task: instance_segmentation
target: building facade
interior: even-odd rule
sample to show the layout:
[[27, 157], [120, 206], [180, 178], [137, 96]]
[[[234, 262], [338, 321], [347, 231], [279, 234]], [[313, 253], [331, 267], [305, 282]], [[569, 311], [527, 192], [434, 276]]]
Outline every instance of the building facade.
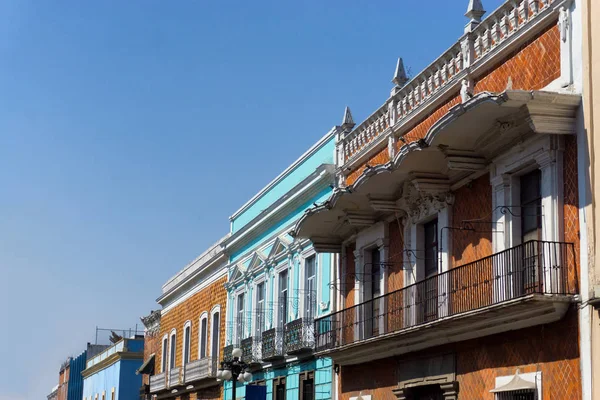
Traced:
[[140, 388], [142, 383], [141, 376], [136, 373], [143, 361], [144, 341], [143, 337], [135, 336], [131, 338], [123, 338], [103, 351], [88, 358], [85, 369], [81, 372], [83, 379], [83, 400], [119, 400], [140, 399]]
[[[340, 128], [335, 127], [287, 169], [248, 202], [230, 218], [231, 224], [230, 236], [224, 241], [229, 258], [227, 292], [227, 314], [225, 359], [230, 359], [234, 347], [243, 350], [242, 360], [251, 365], [254, 385], [266, 385], [266, 399], [334, 399], [332, 383], [333, 367], [329, 358], [314, 358], [314, 318], [330, 313], [334, 306], [333, 291], [329, 284], [337, 262], [337, 255], [323, 253], [318, 255], [308, 240], [294, 239], [288, 233], [295, 223], [312, 204], [321, 202], [330, 196], [334, 179], [335, 136]], [[245, 385], [236, 382], [236, 398], [245, 398]], [[232, 383], [228, 381], [225, 385], [225, 399], [232, 399]]]
[[150, 394], [159, 398], [214, 400], [222, 398], [222, 386], [216, 379], [218, 363], [222, 358], [225, 337], [224, 333], [226, 298], [225, 286], [227, 279], [225, 265], [227, 261], [221, 239], [163, 285], [162, 294], [157, 300], [162, 307], [160, 312], [159, 343], [155, 358], [154, 375], [149, 378]]
[[592, 377], [585, 369], [587, 354], [582, 353], [580, 291], [586, 278], [579, 267], [587, 261], [586, 221], [583, 217], [587, 144], [582, 113], [582, 1], [544, 0], [507, 1], [483, 20], [485, 12], [480, 0], [469, 1], [465, 34], [426, 69], [409, 80], [399, 59], [389, 99], [358, 127], [348, 123], [336, 138], [336, 188], [325, 202], [312, 206], [297, 223], [292, 234], [297, 239], [310, 239], [317, 252], [340, 254], [341, 262], [335, 282], [337, 311], [315, 320], [315, 355], [332, 358], [338, 372], [334, 378], [340, 400], [439, 399], [580, 399]]
[[149, 315], [141, 318], [141, 320], [145, 327], [144, 336], [144, 362], [137, 372], [137, 373], [142, 375], [142, 386], [140, 390], [140, 398], [143, 400], [149, 400], [153, 397], [150, 392], [150, 379], [155, 373], [156, 355], [160, 350], [161, 345], [160, 326], [160, 321], [161, 313], [159, 309], [155, 311], [151, 311]]

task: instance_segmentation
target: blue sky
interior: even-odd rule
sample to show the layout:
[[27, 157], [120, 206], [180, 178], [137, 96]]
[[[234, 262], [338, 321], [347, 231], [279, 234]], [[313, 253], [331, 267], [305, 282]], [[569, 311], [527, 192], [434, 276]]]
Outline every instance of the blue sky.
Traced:
[[[359, 122], [387, 99], [397, 56], [402, 56], [413, 73], [417, 73], [462, 35], [468, 0], [393, 1], [341, 0], [267, 1], [188, 1], [170, 2], [146, 0], [86, 2], [8, 0], [0, 2], [0, 300], [1, 304], [0, 355], [7, 367], [0, 377], [0, 400], [41, 399], [57, 382], [58, 366], [69, 355], [79, 353], [94, 336], [94, 326], [129, 327], [154, 308], [162, 284], [210, 244], [227, 232], [229, 216], [340, 120], [347, 104]], [[484, 0], [484, 6], [491, 11], [502, 1]]]

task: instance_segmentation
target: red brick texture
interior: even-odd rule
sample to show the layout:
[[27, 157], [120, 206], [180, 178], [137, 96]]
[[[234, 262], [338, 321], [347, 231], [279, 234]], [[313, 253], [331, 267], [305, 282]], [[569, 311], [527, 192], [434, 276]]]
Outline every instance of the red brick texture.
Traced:
[[564, 217], [564, 241], [575, 244], [575, 260], [569, 260], [569, 262], [574, 262], [576, 266], [575, 270], [570, 270], [569, 283], [570, 287], [574, 287], [578, 284], [579, 270], [579, 265], [576, 260], [579, 260], [580, 247], [579, 232], [578, 193], [577, 148], [577, 140], [576, 136], [567, 136], [564, 143], [565, 147], [564, 152], [563, 163], [564, 207], [563, 211]]
[[563, 320], [554, 323], [495, 335], [473, 340], [442, 346], [425, 351], [376, 361], [371, 363], [342, 367], [340, 378], [340, 400], [347, 400], [361, 392], [378, 400], [395, 400], [392, 390], [398, 386], [397, 371], [401, 361], [448, 353], [454, 353], [456, 357], [456, 372], [459, 385], [458, 400], [494, 400], [494, 395], [488, 391], [495, 387], [495, 377], [513, 375], [517, 368], [523, 373], [541, 371], [542, 375], [543, 400], [573, 400], [581, 398], [577, 318], [577, 311], [573, 308]]
[[[154, 354], [158, 355], [160, 351], [161, 341], [161, 337], [158, 331], [154, 333], [147, 332], [144, 338], [144, 361], [149, 359], [150, 355]], [[145, 374], [142, 376], [143, 384], [149, 384], [149, 375]], [[156, 363], [156, 357], [155, 359], [155, 373], [159, 373], [159, 364]]]
[[[560, 41], [558, 27], [554, 23], [547, 29], [528, 42], [525, 43], [518, 49], [475, 79], [474, 93], [478, 93], [483, 91], [500, 92], [511, 88], [515, 90], [538, 90], [546, 86], [560, 76]], [[423, 138], [431, 127], [454, 106], [462, 101], [457, 93], [446, 102], [416, 123], [414, 127], [403, 136], [407, 142], [412, 142]], [[359, 166], [349, 174], [346, 180], [347, 185], [353, 184], [363, 171], [366, 165], [374, 166], [388, 162], [390, 158], [382, 153], [387, 153], [387, 147], [371, 159]], [[397, 151], [405, 144], [397, 141]]]

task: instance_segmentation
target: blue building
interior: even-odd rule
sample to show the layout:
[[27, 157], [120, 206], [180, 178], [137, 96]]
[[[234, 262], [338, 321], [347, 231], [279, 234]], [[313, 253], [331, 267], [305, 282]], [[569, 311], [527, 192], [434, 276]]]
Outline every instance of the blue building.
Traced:
[[83, 379], [83, 400], [127, 400], [139, 398], [142, 381], [142, 376], [135, 373], [143, 361], [144, 338], [137, 336], [131, 339], [124, 338], [95, 356], [88, 359], [85, 369], [82, 373]]
[[[341, 130], [336, 126], [289, 167], [248, 202], [230, 218], [230, 236], [224, 241], [228, 256], [227, 313], [225, 359], [230, 358], [233, 348], [240, 347], [244, 353], [242, 359], [252, 366], [253, 385], [266, 385], [267, 400], [332, 399], [333, 366], [330, 358], [316, 359], [313, 354], [314, 342], [314, 318], [328, 314], [335, 309], [335, 292], [330, 282], [334, 281], [335, 266], [338, 261], [336, 255], [322, 252], [317, 253], [308, 240], [295, 240], [290, 234], [291, 228], [310, 206], [324, 202], [331, 194], [335, 176], [334, 165], [336, 136]], [[245, 384], [237, 383], [236, 398], [245, 398]], [[232, 382], [225, 382], [225, 400], [232, 399]], [[351, 118], [348, 110], [345, 120]]]

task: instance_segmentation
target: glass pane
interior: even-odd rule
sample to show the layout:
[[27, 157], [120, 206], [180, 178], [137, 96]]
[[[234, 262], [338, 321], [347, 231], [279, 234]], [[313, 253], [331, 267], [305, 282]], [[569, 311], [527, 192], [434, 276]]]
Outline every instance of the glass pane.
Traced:
[[185, 366], [189, 361], [190, 345], [190, 327], [186, 327], [185, 331], [184, 352], [184, 358], [183, 362]]
[[200, 349], [200, 358], [205, 358], [206, 356], [206, 351], [207, 331], [207, 318], [204, 318], [201, 323], [201, 328]]
[[214, 359], [218, 358], [219, 354], [219, 340], [220, 318], [220, 314], [216, 312], [213, 316], [212, 329], [213, 329], [212, 336], [212, 343], [211, 354], [213, 358]]
[[438, 232], [438, 223], [437, 219], [436, 219], [424, 225], [424, 242], [425, 258], [424, 262], [425, 266], [425, 278], [430, 277], [438, 272], [438, 240], [437, 236]]

